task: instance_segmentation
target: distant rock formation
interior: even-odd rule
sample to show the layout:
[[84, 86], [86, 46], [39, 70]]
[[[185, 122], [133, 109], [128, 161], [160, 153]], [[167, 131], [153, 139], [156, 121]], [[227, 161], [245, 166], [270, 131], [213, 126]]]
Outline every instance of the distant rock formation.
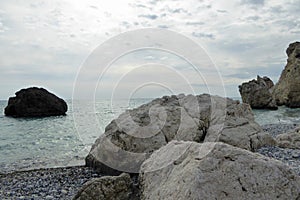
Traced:
[[174, 95], [156, 99], [133, 110], [128, 110], [120, 115], [117, 119], [113, 120], [105, 129], [105, 133], [97, 139], [86, 159], [86, 165], [92, 167], [105, 174], [120, 174], [120, 171], [131, 172], [138, 172], [141, 164], [156, 150], [173, 140], [178, 140], [202, 142], [223, 142], [245, 149], [252, 151], [266, 145], [274, 145], [275, 141], [269, 134], [265, 133], [255, 121], [250, 107], [246, 104], [241, 104], [237, 101], [216, 96], [205, 94], [195, 96], [191, 95], [186, 96], [182, 94], [176, 96]]
[[8, 103], [7, 107], [5, 109], [5, 115], [15, 117], [42, 117], [51, 116], [64, 115], [67, 111], [67, 106], [66, 102], [62, 99], [47, 91], [46, 89], [34, 87], [30, 87], [32, 88], [23, 89], [15, 93], [16, 97], [10, 97]]
[[178, 199], [182, 200], [187, 199], [254, 199], [299, 199], [300, 195], [300, 177], [282, 162], [254, 153], [222, 143], [205, 143], [201, 144], [193, 142], [181, 141], [172, 141], [152, 154], [150, 158], [145, 161], [141, 167], [140, 176], [141, 199], [153, 200], [160, 199]]
[[249, 104], [252, 108], [257, 109], [270, 109], [274, 110], [278, 109], [278, 108], [274, 99], [273, 100], [272, 92], [272, 88], [274, 85], [273, 81], [269, 78], [265, 76], [262, 78], [259, 76], [257, 76], [257, 80], [254, 79], [239, 86], [239, 91], [241, 95], [243, 102]]
[[290, 44], [286, 51], [286, 52], [288, 56], [287, 64], [284, 69], [277, 84], [275, 85], [273, 93], [275, 99], [278, 105], [285, 105], [289, 107], [294, 108], [300, 107], [300, 42], [295, 42]]
[[258, 75], [257, 80], [253, 80], [243, 84], [239, 86], [239, 90], [242, 97], [243, 102], [249, 104], [252, 108], [257, 109], [277, 109], [277, 106], [286, 105], [287, 107], [296, 108], [300, 107], [300, 42], [295, 42], [290, 44], [286, 51], [288, 57], [287, 64], [281, 74], [279, 81], [273, 87], [273, 82], [267, 77], [260, 78]]

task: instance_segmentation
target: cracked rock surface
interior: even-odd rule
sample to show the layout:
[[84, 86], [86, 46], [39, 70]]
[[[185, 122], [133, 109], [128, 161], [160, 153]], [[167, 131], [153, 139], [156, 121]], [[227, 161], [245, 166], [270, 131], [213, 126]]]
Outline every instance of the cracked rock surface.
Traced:
[[132, 182], [130, 177], [129, 174], [124, 173], [119, 176], [104, 176], [100, 178], [95, 178], [89, 181], [83, 185], [83, 186], [78, 192], [74, 198], [74, 200], [119, 200], [130, 199], [130, 195], [132, 194], [131, 186], [132, 188]]
[[274, 139], [268, 134], [264, 132], [259, 125], [255, 122], [250, 106], [231, 99], [205, 94], [195, 96], [179, 94], [179, 95], [165, 96], [154, 100], [137, 108], [124, 112], [107, 126], [104, 134], [97, 139], [86, 159], [86, 165], [94, 168], [100, 172], [106, 174], [117, 175], [123, 172], [138, 173], [141, 165], [152, 153], [173, 140], [177, 140], [201, 142], [223, 142], [245, 149], [253, 151], [263, 146], [267, 145], [271, 146], [275, 143]]
[[193, 142], [177, 141], [172, 141], [151, 155], [151, 157], [144, 162], [141, 168], [140, 180], [141, 188], [141, 199], [145, 200], [168, 199], [176, 199], [180, 200], [189, 199], [300, 199], [300, 177], [293, 171], [281, 162], [264, 156], [223, 143], [205, 143], [201, 144]]

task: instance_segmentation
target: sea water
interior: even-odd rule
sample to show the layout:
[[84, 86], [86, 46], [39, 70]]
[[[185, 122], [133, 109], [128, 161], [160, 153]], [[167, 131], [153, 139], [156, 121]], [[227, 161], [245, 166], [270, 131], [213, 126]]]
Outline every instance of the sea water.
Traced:
[[[68, 107], [68, 111], [65, 116], [58, 116], [38, 118], [14, 118], [4, 116], [4, 109], [7, 105], [7, 101], [0, 101], [0, 132], [0, 173], [6, 172], [36, 168], [53, 167], [80, 165], [84, 164], [84, 159], [94, 142], [104, 131], [105, 126], [112, 120], [127, 109], [133, 108], [150, 101], [152, 99], [132, 99], [130, 100], [112, 100], [86, 101], [82, 100], [72, 101], [67, 101]], [[95, 127], [95, 118], [97, 122]]]
[[[66, 116], [61, 116], [38, 118], [14, 118], [4, 116], [3, 111], [0, 115], [0, 173], [26, 169], [78, 165], [84, 164], [84, 159], [94, 142], [104, 131], [109, 122], [127, 109], [133, 108], [152, 100], [150, 99], [133, 99], [129, 100], [108, 100], [86, 101], [82, 100], [74, 101], [68, 100], [68, 111]], [[300, 109], [292, 109], [282, 106], [277, 111], [263, 110], [253, 110], [255, 119], [260, 125], [275, 123], [289, 123], [300, 124]], [[5, 106], [7, 105], [7, 101], [0, 101], [0, 110], [4, 110]]]

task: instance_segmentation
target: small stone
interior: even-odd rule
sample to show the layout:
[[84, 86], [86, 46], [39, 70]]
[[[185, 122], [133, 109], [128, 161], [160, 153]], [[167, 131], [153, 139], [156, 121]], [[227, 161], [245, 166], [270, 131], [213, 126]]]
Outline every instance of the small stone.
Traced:
[[67, 194], [69, 192], [67, 190], [63, 189], [61, 191], [62, 194]]
[[292, 155], [293, 158], [300, 158], [300, 153], [296, 152], [293, 152]]
[[52, 195], [48, 195], [44, 198], [49, 200], [50, 199], [54, 199], [54, 197]]

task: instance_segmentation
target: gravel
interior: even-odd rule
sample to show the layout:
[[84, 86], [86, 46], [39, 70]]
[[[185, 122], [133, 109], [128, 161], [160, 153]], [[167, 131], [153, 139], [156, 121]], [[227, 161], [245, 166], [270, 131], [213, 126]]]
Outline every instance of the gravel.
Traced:
[[74, 167], [56, 168], [16, 172], [5, 174], [0, 175], [0, 199], [24, 199], [28, 200], [43, 199], [63, 199], [67, 200], [72, 198], [83, 184], [92, 178], [100, 177], [102, 176], [89, 168], [81, 166]]
[[[275, 147], [261, 147], [257, 152], [268, 157], [276, 159], [281, 161], [287, 165], [292, 169], [300, 176], [300, 150], [298, 149], [294, 149]], [[269, 124], [267, 125], [263, 125], [262, 128], [271, 135], [275, 138], [277, 135], [285, 133], [290, 131], [294, 129], [299, 126], [296, 124]]]
[[281, 161], [287, 165], [292, 169], [300, 176], [300, 150], [294, 149], [283, 148], [275, 147], [264, 147], [260, 149], [257, 152], [268, 157], [270, 157]]
[[275, 138], [277, 135], [285, 133], [291, 130], [296, 128], [299, 125], [295, 124], [268, 124], [266, 125], [262, 125], [263, 130], [267, 132]]

